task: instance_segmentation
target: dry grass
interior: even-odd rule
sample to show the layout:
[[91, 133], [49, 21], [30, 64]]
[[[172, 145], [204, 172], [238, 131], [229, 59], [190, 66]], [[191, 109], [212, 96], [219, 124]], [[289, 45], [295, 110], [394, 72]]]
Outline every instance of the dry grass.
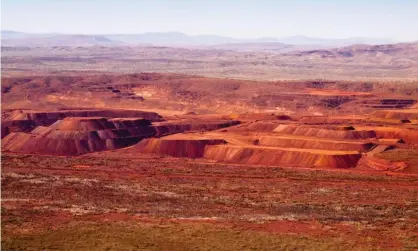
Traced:
[[[262, 52], [243, 52], [208, 50], [203, 50], [163, 47], [100, 47], [79, 47], [35, 48], [23, 50], [4, 50], [2, 54], [3, 71], [7, 74], [12, 74], [16, 72], [51, 72], [78, 71], [125, 72], [129, 73], [142, 71], [155, 72], [164, 72], [194, 74], [212, 77], [224, 77], [246, 79], [268, 80], [287, 79], [316, 79], [320, 78], [354, 80], [352, 79], [369, 80], [400, 79], [415, 79], [418, 75], [416, 64], [416, 50], [390, 54], [384, 53], [379, 56], [359, 53], [352, 57], [342, 57], [324, 58], [319, 55], [311, 54], [299, 56], [290, 54], [286, 55]], [[404, 64], [398, 63], [405, 60], [410, 63]]]
[[[169, 250], [173, 251], [188, 250], [216, 250], [220, 251], [245, 250], [310, 250], [314, 251], [329, 250], [385, 250], [381, 248], [374, 247], [372, 239], [362, 246], [355, 243], [345, 242], [338, 238], [331, 238], [323, 239], [303, 236], [289, 235], [273, 235], [261, 232], [236, 230], [225, 227], [216, 227], [210, 224], [168, 223], [155, 225], [145, 224], [126, 223], [122, 222], [113, 223], [74, 222], [57, 230], [48, 230], [37, 235], [28, 234], [7, 239], [2, 244], [3, 250], [122, 250]], [[409, 246], [403, 250], [412, 250], [415, 246]]]
[[[418, 213], [416, 205], [418, 179], [413, 176], [389, 176], [366, 173], [311, 171], [270, 167], [257, 167], [203, 163], [196, 161], [172, 158], [138, 157], [119, 156], [115, 158], [99, 154], [95, 156], [67, 157], [3, 154], [2, 191], [2, 234], [4, 238], [3, 249], [8, 250], [241, 250], [380, 250], [410, 250], [417, 243], [413, 233], [418, 229]], [[93, 218], [116, 214], [131, 219], [125, 222], [100, 220]], [[277, 224], [272, 233], [269, 224]], [[282, 228], [289, 224], [296, 224], [295, 227]]]

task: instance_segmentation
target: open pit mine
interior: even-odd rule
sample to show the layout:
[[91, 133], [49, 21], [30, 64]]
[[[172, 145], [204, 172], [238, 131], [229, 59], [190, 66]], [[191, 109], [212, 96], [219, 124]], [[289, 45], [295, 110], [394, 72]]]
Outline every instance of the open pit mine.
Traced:
[[[151, 154], [184, 158], [202, 159], [204, 161], [252, 165], [313, 168], [352, 168], [395, 171], [408, 170], [408, 163], [388, 161], [375, 157], [380, 153], [398, 148], [408, 148], [418, 144], [418, 109], [413, 107], [416, 101], [382, 101], [385, 105], [376, 106], [370, 100], [369, 95], [350, 93], [351, 97], [358, 97], [351, 103], [360, 103], [369, 109], [370, 113], [362, 115], [353, 114], [317, 116], [309, 115], [266, 113], [216, 114], [205, 114], [201, 115], [191, 112], [185, 114], [163, 116], [155, 112], [129, 109], [82, 108], [52, 111], [23, 109], [14, 109], [4, 114], [4, 118], [1, 126], [2, 148], [4, 152], [13, 152], [27, 154], [74, 156], [103, 151], [119, 151], [123, 154]], [[321, 101], [325, 94], [321, 93]], [[331, 95], [337, 95], [334, 90]], [[341, 96], [348, 96], [344, 92]]]

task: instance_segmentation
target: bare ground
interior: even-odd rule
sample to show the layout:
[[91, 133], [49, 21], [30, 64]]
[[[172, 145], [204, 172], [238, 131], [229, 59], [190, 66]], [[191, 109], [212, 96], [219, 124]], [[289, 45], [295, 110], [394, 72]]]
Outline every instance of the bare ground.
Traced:
[[418, 212], [417, 208], [418, 188], [418, 177], [413, 174], [403, 174], [351, 171], [333, 171], [237, 165], [230, 165], [147, 155], [139, 156], [108, 152], [79, 157], [63, 157], [24, 155], [6, 153], [2, 155], [2, 250], [207, 250], [415, 250], [418, 246]]

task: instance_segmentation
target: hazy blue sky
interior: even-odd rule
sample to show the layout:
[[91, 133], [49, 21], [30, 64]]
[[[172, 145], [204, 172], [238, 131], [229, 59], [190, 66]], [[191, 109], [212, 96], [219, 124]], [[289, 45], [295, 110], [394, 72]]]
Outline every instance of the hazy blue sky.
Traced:
[[2, 29], [30, 32], [50, 32], [94, 34], [115, 33], [132, 33], [177, 31], [192, 35], [197, 34], [211, 34], [222, 35], [240, 38], [250, 38], [267, 36], [274, 37], [301, 35], [329, 38], [364, 37], [380, 37], [393, 38], [399, 40], [418, 40], [418, 0], [259, 0], [126, 0], [2, 0]]

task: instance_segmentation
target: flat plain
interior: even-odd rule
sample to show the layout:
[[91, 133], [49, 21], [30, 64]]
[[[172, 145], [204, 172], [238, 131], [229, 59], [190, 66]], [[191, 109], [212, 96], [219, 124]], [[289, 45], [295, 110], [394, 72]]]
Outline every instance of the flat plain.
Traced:
[[2, 47], [2, 181], [2, 250], [417, 250], [418, 246], [418, 118], [417, 44], [410, 43], [378, 46], [351, 46], [342, 48], [278, 53], [217, 48], [207, 49], [146, 46], [106, 46]]

